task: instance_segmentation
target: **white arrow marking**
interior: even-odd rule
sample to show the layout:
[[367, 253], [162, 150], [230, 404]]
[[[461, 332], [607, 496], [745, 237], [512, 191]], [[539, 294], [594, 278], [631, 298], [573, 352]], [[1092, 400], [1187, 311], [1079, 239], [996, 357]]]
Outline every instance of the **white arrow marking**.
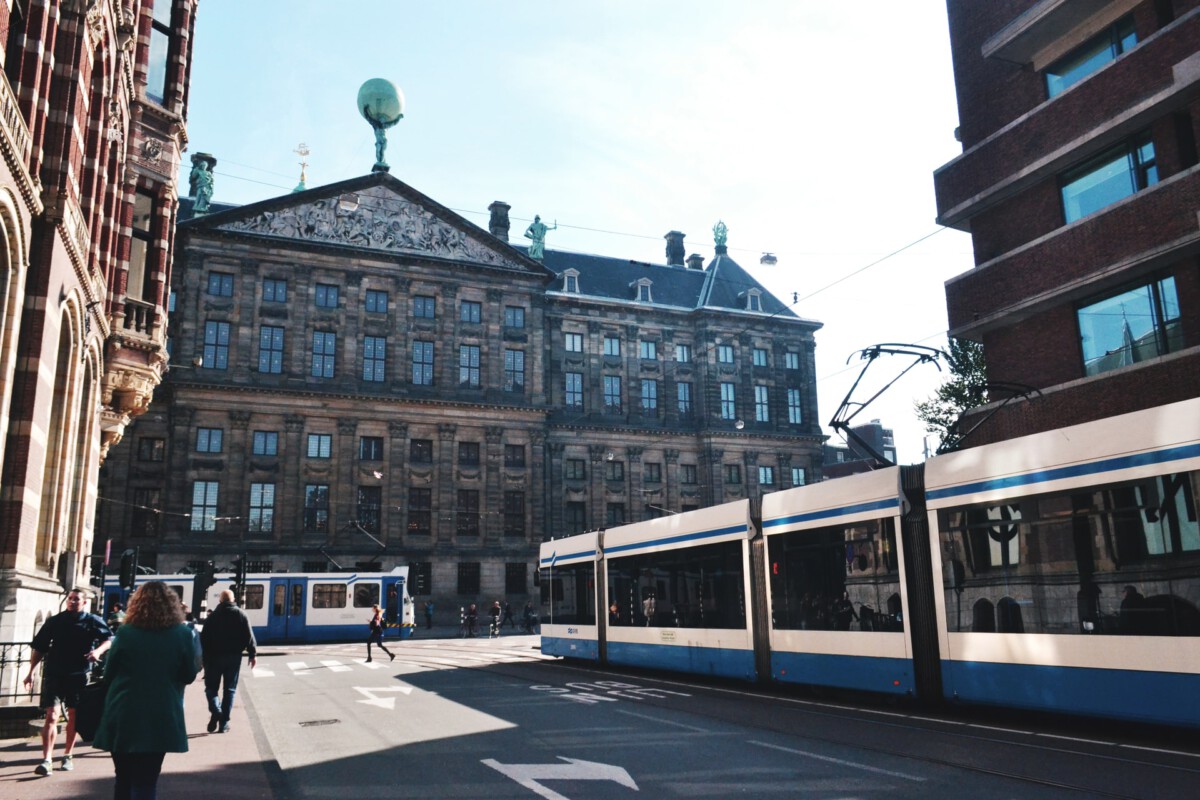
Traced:
[[569, 800], [569, 799], [541, 785], [538, 781], [555, 780], [609, 780], [638, 792], [638, 787], [626, 770], [621, 767], [558, 756], [566, 764], [503, 764], [493, 759], [484, 759], [482, 763], [498, 771], [547, 800]]
[[398, 692], [408, 695], [413, 691], [413, 687], [406, 685], [383, 687], [352, 687], [357, 691], [365, 695], [368, 699], [356, 701], [361, 703], [373, 705], [394, 711], [396, 698], [394, 696], [386, 697], [377, 697], [375, 693]]

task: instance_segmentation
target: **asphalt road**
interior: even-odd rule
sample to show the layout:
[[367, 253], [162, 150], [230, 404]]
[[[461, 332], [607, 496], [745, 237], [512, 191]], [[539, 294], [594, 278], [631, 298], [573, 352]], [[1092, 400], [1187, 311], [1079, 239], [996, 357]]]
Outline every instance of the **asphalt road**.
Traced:
[[1062, 729], [968, 718], [939, 718], [896, 707], [858, 707], [731, 684], [710, 685], [662, 676], [608, 672], [541, 658], [534, 636], [509, 636], [498, 639], [412, 641], [390, 645], [398, 658], [364, 663], [364, 645], [314, 645], [260, 650], [259, 668], [242, 678], [260, 750], [269, 757], [277, 798], [534, 798], [588, 800], [595, 798], [933, 798], [1193, 798], [1200, 776], [1200, 753], [1190, 741], [1167, 736], [1119, 740], [1102, 726]]

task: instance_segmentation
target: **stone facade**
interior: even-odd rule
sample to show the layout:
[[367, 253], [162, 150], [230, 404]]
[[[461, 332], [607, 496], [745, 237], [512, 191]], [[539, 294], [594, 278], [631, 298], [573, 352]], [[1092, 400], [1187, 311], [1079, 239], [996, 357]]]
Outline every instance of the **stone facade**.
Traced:
[[796, 475], [816, 480], [824, 437], [817, 419], [813, 350], [817, 322], [798, 318], [761, 288], [721, 249], [706, 269], [647, 264], [547, 250], [542, 264], [383, 172], [186, 221], [180, 225], [171, 332], [174, 364], [152, 407], [104, 465], [99, 523], [118, 547], [139, 546], [143, 563], [171, 573], [208, 559], [223, 567], [243, 552], [254, 568], [287, 571], [414, 564], [414, 588], [431, 595], [440, 608], [504, 596], [519, 608], [534, 591], [537, 546], [544, 539], [788, 488]]

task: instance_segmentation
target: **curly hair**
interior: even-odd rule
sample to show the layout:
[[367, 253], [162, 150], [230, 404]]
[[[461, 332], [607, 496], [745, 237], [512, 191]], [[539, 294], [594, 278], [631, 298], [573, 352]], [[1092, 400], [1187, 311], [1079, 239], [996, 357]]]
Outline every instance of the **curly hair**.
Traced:
[[124, 624], [151, 630], [161, 630], [185, 622], [185, 617], [179, 596], [162, 581], [150, 581], [140, 586], [129, 599]]

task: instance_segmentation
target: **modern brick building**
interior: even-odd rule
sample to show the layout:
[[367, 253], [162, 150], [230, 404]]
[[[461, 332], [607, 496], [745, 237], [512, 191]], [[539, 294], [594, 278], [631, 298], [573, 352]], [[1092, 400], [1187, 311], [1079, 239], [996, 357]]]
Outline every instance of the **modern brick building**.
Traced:
[[[983, 343], [989, 381], [1024, 385], [1038, 391], [1001, 409], [963, 443], [969, 447], [1197, 396], [1200, 391], [1200, 172], [1196, 155], [1200, 131], [1200, 3], [1190, 0], [1094, 2], [1090, 0], [947, 0], [963, 153], [934, 174], [940, 223], [972, 233], [976, 267], [946, 283], [950, 334]], [[993, 408], [985, 407], [968, 416], [967, 429]]]
[[668, 233], [668, 262], [658, 265], [547, 249], [542, 263], [508, 242], [508, 206], [493, 202], [489, 233], [386, 173], [378, 173], [237, 208], [223, 206], [179, 224], [171, 331], [174, 364], [149, 414], [143, 416], [104, 466], [99, 528], [120, 547], [139, 546], [142, 564], [173, 572], [210, 559], [222, 567], [244, 553], [252, 570], [293, 571], [414, 565], [414, 586], [442, 606], [501, 596], [516, 602], [533, 593], [537, 546], [543, 539], [762, 494], [816, 477], [824, 438], [817, 417], [813, 348], [819, 323], [795, 316], [717, 246], [713, 258], [685, 257], [683, 233]]
[[93, 533], [98, 468], [109, 447], [119, 440], [131, 418], [145, 411], [166, 361], [166, 305], [176, 204], [174, 180], [186, 141], [185, 122], [195, 0], [124, 0], [120, 3], [73, 0], [8, 0], [0, 10], [0, 338], [0, 641], [27, 641], [46, 614], [58, 611], [64, 586], [86, 585]]

